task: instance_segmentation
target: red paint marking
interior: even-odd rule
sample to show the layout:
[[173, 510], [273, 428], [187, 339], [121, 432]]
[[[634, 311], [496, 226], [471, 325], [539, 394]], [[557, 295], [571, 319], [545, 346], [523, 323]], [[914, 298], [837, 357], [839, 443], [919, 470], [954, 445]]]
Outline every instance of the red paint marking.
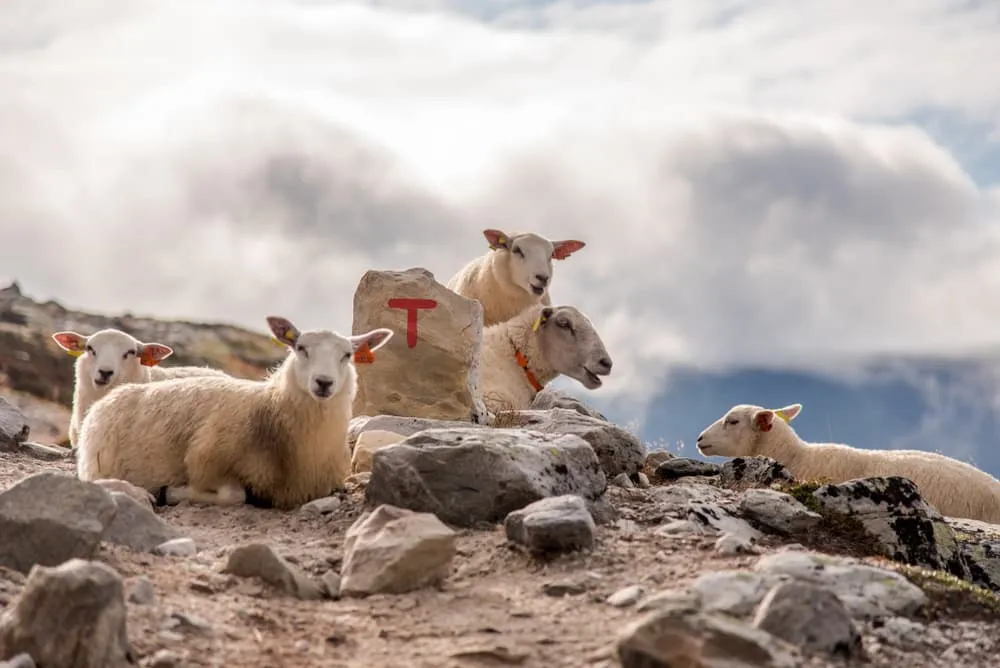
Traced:
[[437, 305], [437, 301], [430, 299], [400, 298], [393, 298], [388, 300], [388, 307], [407, 310], [407, 344], [409, 348], [415, 348], [417, 341], [417, 315], [419, 310], [424, 309], [434, 309]]

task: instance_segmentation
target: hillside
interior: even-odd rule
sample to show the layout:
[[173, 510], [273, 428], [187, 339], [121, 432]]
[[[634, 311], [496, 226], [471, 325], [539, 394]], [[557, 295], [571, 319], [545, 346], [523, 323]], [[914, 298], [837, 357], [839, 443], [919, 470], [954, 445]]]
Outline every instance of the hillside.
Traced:
[[175, 352], [162, 365], [207, 365], [222, 369], [236, 377], [261, 378], [268, 368], [281, 358], [281, 352], [265, 334], [229, 325], [162, 320], [130, 314], [104, 315], [72, 310], [54, 301], [38, 302], [23, 294], [18, 283], [0, 289], [0, 392], [29, 418], [33, 440], [62, 442], [66, 436], [72, 399], [74, 372], [73, 360], [52, 341], [51, 334], [61, 330], [73, 330], [87, 335], [104, 328], [118, 328], [144, 341], [157, 341], [171, 346]]

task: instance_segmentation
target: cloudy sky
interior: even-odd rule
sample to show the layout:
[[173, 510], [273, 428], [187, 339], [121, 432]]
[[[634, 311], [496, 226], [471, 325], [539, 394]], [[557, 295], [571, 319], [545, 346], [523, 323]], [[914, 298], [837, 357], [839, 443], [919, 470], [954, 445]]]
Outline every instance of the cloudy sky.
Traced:
[[741, 364], [850, 368], [842, 361], [885, 352], [958, 354], [1000, 342], [1000, 69], [1000, 8], [993, 2], [938, 0], [752, 0], [555, 0], [385, 0], [362, 2], [311, 0], [4, 0], [0, 35], [0, 279], [18, 278], [29, 295], [87, 309], [230, 321], [262, 329], [264, 315], [281, 312], [303, 326], [350, 330], [352, 292], [365, 269], [425, 266], [443, 281], [484, 249], [483, 227], [534, 230], [552, 238], [583, 238], [588, 247], [556, 267], [553, 299], [578, 306], [593, 318], [615, 359], [615, 372], [600, 393], [641, 410], [643, 396], [680, 363], [718, 370]]

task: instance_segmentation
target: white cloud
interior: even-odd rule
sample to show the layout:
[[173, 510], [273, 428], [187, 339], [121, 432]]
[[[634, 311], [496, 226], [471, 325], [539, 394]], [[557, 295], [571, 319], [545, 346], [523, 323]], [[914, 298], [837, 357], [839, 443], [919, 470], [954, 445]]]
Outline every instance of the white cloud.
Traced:
[[960, 3], [929, 0], [869, 4], [812, 2], [731, 3], [710, 13], [704, 3], [658, 0], [640, 4], [409, 4], [413, 11], [339, 2], [112, 2], [13, 2], [0, 21], [0, 218], [3, 222], [0, 271], [20, 279], [28, 292], [83, 307], [235, 321], [260, 329], [264, 315], [280, 311], [309, 325], [348, 329], [353, 288], [366, 268], [428, 267], [443, 281], [484, 246], [480, 229], [495, 226], [585, 239], [589, 247], [557, 267], [554, 298], [583, 308], [603, 332], [617, 364], [603, 394], [630, 402], [656, 386], [673, 362], [719, 367], [741, 362], [826, 366], [878, 352], [952, 351], [993, 342], [1000, 309], [1000, 202], [995, 192], [981, 191], [949, 153], [917, 128], [876, 123], [934, 107], [972, 118], [995, 118], [1000, 106], [1000, 77], [982, 66], [1000, 59], [988, 5], [959, 12]]

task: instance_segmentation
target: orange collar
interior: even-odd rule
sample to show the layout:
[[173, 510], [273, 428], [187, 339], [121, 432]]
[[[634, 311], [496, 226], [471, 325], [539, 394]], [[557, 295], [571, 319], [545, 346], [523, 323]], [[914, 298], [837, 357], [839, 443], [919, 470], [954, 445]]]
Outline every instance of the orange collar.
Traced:
[[519, 366], [522, 368], [529, 383], [536, 392], [540, 392], [543, 390], [543, 386], [538, 380], [534, 373], [529, 369], [527, 357], [515, 348], [515, 358]]

